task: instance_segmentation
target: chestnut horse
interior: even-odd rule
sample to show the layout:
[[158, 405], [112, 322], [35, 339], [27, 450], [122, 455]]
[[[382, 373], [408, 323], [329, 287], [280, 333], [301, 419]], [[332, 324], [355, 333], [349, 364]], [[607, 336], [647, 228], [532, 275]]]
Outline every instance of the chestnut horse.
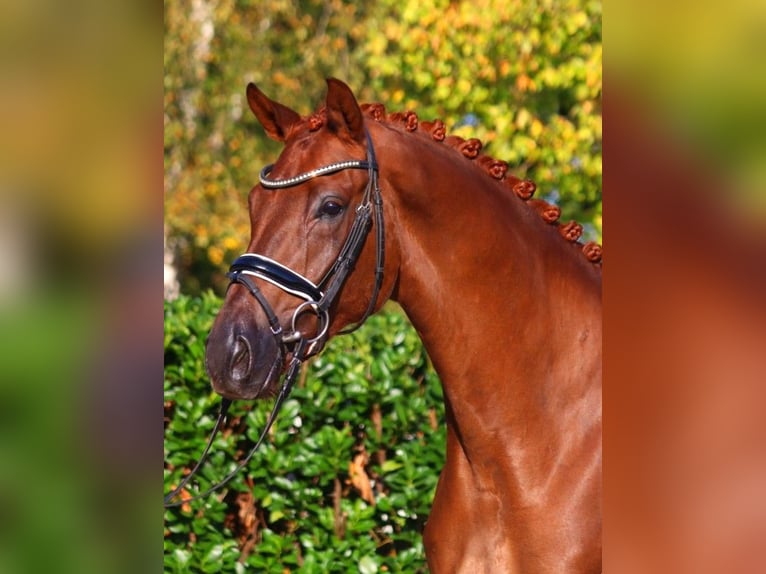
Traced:
[[246, 88], [249, 105], [269, 136], [285, 144], [276, 164], [266, 167], [248, 199], [252, 235], [247, 252], [232, 265], [232, 282], [207, 342], [206, 363], [215, 391], [229, 399], [253, 399], [274, 395], [291, 357], [305, 358], [319, 351], [328, 338], [360, 322], [390, 299], [399, 302], [420, 336], [443, 383], [447, 426], [446, 459], [423, 536], [427, 560], [432, 573], [601, 572], [601, 283], [600, 246], [579, 243], [580, 225], [558, 223], [558, 208], [531, 197], [535, 185], [506, 174], [506, 164], [480, 153], [481, 142], [445, 135], [442, 121], [420, 122], [414, 112], [387, 114], [381, 104], [360, 105], [346, 84], [330, 78], [324, 107], [307, 118], [268, 98], [253, 83]]

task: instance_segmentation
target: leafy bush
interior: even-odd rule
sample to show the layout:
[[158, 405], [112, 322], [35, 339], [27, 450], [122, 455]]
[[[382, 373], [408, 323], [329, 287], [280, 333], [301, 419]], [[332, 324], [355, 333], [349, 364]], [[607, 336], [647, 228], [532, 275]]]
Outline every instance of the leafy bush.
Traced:
[[[390, 309], [370, 318], [358, 332], [334, 339], [320, 356], [309, 362], [265, 442], [248, 465], [221, 493], [165, 511], [165, 572], [303, 572], [307, 573], [352, 572], [422, 572], [426, 570], [421, 535], [443, 460], [445, 436], [441, 387], [417, 335], [399, 310]], [[165, 490], [170, 490], [200, 455], [216, 417], [219, 398], [212, 391], [204, 370], [204, 342], [221, 301], [209, 292], [198, 299], [184, 296], [165, 305]], [[211, 455], [188, 494], [207, 488], [228, 473], [257, 440], [272, 404], [268, 402], [234, 403], [226, 425], [214, 444]]]

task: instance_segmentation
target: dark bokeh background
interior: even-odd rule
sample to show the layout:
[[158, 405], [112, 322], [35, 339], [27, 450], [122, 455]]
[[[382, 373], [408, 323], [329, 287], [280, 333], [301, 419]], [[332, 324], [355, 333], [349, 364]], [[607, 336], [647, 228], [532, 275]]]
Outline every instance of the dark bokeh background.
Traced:
[[[160, 505], [162, 301], [160, 279], [162, 220], [160, 9], [143, 3], [79, 1], [7, 3], [0, 20], [0, 462], [0, 572], [146, 572], [161, 569]], [[609, 247], [605, 257], [605, 556], [608, 567], [620, 572], [756, 572], [765, 570], [762, 546], [766, 530], [764, 378], [764, 112], [763, 38], [766, 19], [762, 3], [739, 0], [726, 3], [610, 3], [605, 14], [605, 242]]]

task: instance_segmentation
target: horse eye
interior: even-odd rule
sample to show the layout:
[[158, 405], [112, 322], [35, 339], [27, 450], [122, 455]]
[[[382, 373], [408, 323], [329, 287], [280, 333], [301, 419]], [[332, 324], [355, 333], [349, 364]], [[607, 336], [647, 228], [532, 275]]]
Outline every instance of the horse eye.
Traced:
[[321, 206], [319, 212], [321, 216], [334, 217], [339, 215], [343, 212], [344, 208], [342, 204], [335, 200], [326, 200]]

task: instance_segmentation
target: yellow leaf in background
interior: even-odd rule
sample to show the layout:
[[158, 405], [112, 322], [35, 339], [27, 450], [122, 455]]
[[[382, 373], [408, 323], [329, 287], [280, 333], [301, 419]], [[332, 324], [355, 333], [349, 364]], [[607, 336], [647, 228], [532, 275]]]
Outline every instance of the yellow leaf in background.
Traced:
[[223, 243], [223, 247], [228, 251], [233, 251], [239, 246], [240, 242], [236, 239], [232, 237], [226, 237]]
[[197, 224], [194, 229], [195, 243], [200, 246], [205, 246], [208, 242], [208, 232], [206, 227], [202, 224]]
[[588, 23], [588, 15], [582, 11], [578, 11], [573, 17], [573, 22], [577, 28], [581, 28], [585, 27]]
[[224, 256], [224, 252], [220, 247], [216, 246], [210, 246], [207, 251], [210, 262], [217, 266], [223, 262]]
[[388, 43], [386, 37], [383, 35], [375, 35], [370, 41], [368, 45], [370, 52], [374, 55], [380, 56], [384, 54]]
[[529, 91], [533, 83], [531, 78], [524, 73], [521, 73], [516, 79], [516, 86], [519, 91], [524, 92]]
[[516, 119], [515, 123], [517, 128], [522, 130], [526, 128], [529, 123], [531, 119], [531, 115], [527, 109], [523, 108], [518, 111], [516, 115]]
[[205, 187], [205, 194], [209, 197], [214, 197], [217, 195], [219, 188], [216, 182], [209, 182]]
[[275, 85], [279, 86], [284, 84], [289, 83], [289, 80], [285, 74], [282, 71], [278, 70], [272, 74], [272, 81]]

